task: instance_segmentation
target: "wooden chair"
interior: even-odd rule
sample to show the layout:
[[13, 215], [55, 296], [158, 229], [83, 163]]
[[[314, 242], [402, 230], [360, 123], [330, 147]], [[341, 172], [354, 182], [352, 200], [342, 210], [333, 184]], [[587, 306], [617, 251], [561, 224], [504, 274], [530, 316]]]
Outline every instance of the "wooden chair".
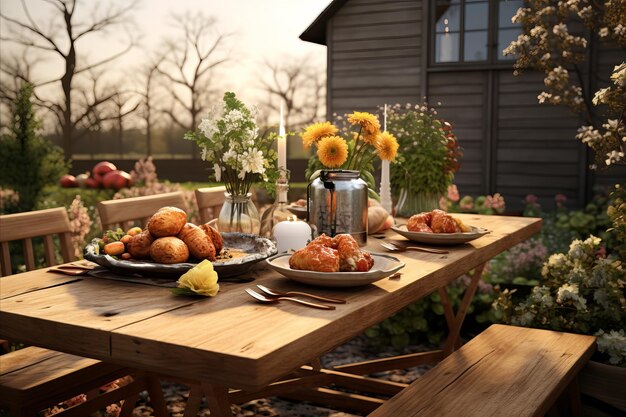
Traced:
[[428, 372], [374, 411], [369, 417], [409, 417], [452, 416], [480, 417], [487, 416], [543, 417], [547, 412], [549, 416], [582, 416], [582, 410], [575, 377], [585, 365], [595, 350], [595, 337], [544, 330], [498, 325], [493, 325], [450, 355]]
[[200, 216], [202, 223], [206, 223], [213, 219], [218, 217], [220, 211], [225, 201], [225, 196], [226, 188], [223, 186], [219, 186], [215, 187], [211, 187], [196, 189], [195, 194]]
[[27, 271], [35, 269], [35, 256], [32, 243], [33, 237], [42, 237], [44, 244], [44, 254], [47, 265], [52, 266], [57, 264], [53, 241], [53, 235], [59, 235], [62, 256], [65, 263], [75, 260], [74, 254], [71, 243], [71, 235], [69, 219], [66, 211], [63, 207], [37, 211], [0, 216], [0, 223], [1, 231], [0, 238], [2, 267], [0, 276], [12, 275], [12, 270], [9, 249], [9, 241], [22, 240], [24, 259]]
[[181, 209], [186, 210], [186, 206], [182, 192], [172, 192], [155, 195], [103, 201], [98, 203], [97, 208], [100, 217], [103, 230], [110, 229], [117, 225], [126, 230], [135, 222], [139, 222], [143, 228], [149, 219], [159, 208], [167, 206], [173, 206]]
[[[32, 346], [12, 352], [0, 356], [0, 405], [8, 407], [12, 416], [33, 416], [43, 409], [83, 393], [88, 393], [89, 401], [83, 405], [82, 409], [94, 411], [116, 401], [137, 395], [147, 386], [145, 376], [120, 390], [100, 395], [97, 390], [101, 386], [131, 373], [130, 369], [108, 364], [95, 360]], [[42, 237], [44, 244], [44, 258], [49, 267], [57, 264], [53, 235], [59, 235], [62, 256], [64, 263], [75, 260], [71, 242], [71, 230], [68, 216], [64, 207], [44, 210], [0, 216], [0, 243], [2, 250], [2, 275], [10, 275], [12, 271], [8, 242], [21, 240], [23, 244], [24, 260], [28, 270], [36, 269], [36, 261], [32, 242], [33, 238]], [[159, 402], [159, 392], [152, 388], [151, 395]], [[127, 408], [133, 404], [129, 402]]]

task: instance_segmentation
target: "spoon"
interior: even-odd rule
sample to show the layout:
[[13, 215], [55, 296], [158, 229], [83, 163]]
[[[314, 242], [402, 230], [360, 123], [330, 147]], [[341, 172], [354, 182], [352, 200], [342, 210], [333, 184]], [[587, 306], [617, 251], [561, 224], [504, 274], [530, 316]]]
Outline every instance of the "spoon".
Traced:
[[296, 298], [280, 296], [270, 298], [258, 293], [250, 288], [246, 288], [245, 291], [251, 296], [257, 300], [266, 303], [276, 303], [281, 300], [285, 300], [294, 302], [320, 309], [330, 310], [334, 310], [336, 306], [330, 306], [323, 304], [319, 304], [310, 302]]
[[296, 291], [280, 292], [269, 288], [260, 284], [255, 285], [262, 291], [269, 295], [274, 296], [300, 296], [309, 297], [315, 299], [332, 303], [344, 304], [347, 302], [344, 300], [335, 298], [320, 296], [312, 294], [301, 292]]

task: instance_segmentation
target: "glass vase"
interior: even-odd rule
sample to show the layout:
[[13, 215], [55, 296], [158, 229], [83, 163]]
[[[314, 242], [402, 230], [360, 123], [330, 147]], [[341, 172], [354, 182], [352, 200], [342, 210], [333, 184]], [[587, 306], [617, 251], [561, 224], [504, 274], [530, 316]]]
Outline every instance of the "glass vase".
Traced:
[[252, 194], [248, 193], [245, 195], [232, 195], [229, 193], [225, 193], [225, 201], [220, 212], [218, 219], [218, 228], [220, 232], [234, 232], [254, 234], [259, 234], [260, 220], [258, 211], [251, 198]]
[[407, 218], [419, 213], [431, 211], [439, 208], [439, 202], [441, 195], [437, 193], [413, 192], [409, 189], [403, 187], [400, 192], [395, 215], [398, 217], [403, 217]]

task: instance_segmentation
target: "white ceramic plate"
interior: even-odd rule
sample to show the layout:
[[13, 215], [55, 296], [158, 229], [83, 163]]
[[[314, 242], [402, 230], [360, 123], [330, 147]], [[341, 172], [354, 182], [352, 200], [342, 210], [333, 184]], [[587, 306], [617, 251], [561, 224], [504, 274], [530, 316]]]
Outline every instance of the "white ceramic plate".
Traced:
[[410, 240], [422, 243], [444, 245], [452, 245], [465, 243], [478, 238], [490, 232], [486, 229], [470, 226], [472, 230], [470, 232], [458, 233], [434, 233], [416, 232], [408, 231], [406, 225], [402, 225], [397, 227], [393, 225], [392, 230]]
[[390, 276], [403, 268], [405, 264], [394, 257], [387, 255], [371, 253], [374, 263], [371, 270], [367, 272], [321, 272], [291, 269], [289, 266], [289, 259], [292, 254], [280, 254], [267, 259], [266, 260], [270, 267], [288, 278], [305, 284], [329, 287], [349, 287], [365, 285]]

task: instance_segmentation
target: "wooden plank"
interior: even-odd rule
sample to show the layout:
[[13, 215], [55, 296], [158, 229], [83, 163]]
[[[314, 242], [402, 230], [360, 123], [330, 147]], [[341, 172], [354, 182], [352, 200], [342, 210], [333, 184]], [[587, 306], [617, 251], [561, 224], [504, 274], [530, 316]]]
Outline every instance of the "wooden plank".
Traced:
[[379, 1], [371, 4], [355, 5], [351, 4], [351, 2], [347, 2], [343, 7], [338, 10], [334, 17], [340, 18], [338, 17], [357, 15], [374, 14], [378, 14], [382, 12], [398, 11], [407, 10], [407, 6], [420, 5], [414, 1], [389, 1], [385, 0], [383, 3]]
[[47, 266], [52, 266], [57, 264], [54, 249], [54, 245], [53, 240], [51, 235], [47, 235], [43, 237], [44, 241], [44, 254]]
[[27, 270], [31, 270], [35, 269], [35, 259], [32, 240], [31, 238], [25, 238], [22, 242], [23, 252], [25, 265]]
[[43, 270], [36, 270], [4, 277], [0, 282], [0, 300], [18, 295], [28, 293], [42, 289], [80, 280], [80, 278], [65, 275], [49, 273], [42, 274]]
[[[413, 46], [409, 47], [397, 47], [392, 49], [378, 50], [368, 50], [346, 51], [337, 52], [333, 48], [329, 48], [329, 53], [330, 57], [329, 64], [330, 68], [334, 62], [341, 62], [342, 60], [357, 59], [377, 59], [379, 60], [389, 58], [409, 58], [413, 57], [417, 59], [421, 53], [421, 47]], [[328, 80], [332, 74], [328, 74]]]
[[595, 337], [509, 326], [493, 325], [412, 384], [403, 392], [372, 413], [370, 417], [397, 416], [440, 416], [444, 415], [483, 416], [513, 415], [518, 417], [543, 416], [588, 360], [595, 349]]
[[[187, 306], [197, 301], [191, 298], [173, 296], [167, 288], [119, 282], [112, 285], [110, 281], [92, 278], [77, 280], [73, 277], [56, 276], [37, 269], [29, 274], [48, 280], [46, 286], [55, 280], [67, 280], [61, 285], [38, 289], [34, 293], [29, 285], [23, 286], [20, 294], [15, 294], [18, 290], [8, 288], [13, 295], [6, 298], [4, 280], [0, 290], [2, 297], [2, 307], [0, 311], [0, 334], [11, 340], [18, 340], [67, 352], [97, 358], [108, 358], [110, 354], [110, 331], [117, 328], [144, 320], [167, 311]], [[14, 284], [18, 283], [19, 276], [9, 277]]]
[[384, 403], [383, 399], [369, 397], [362, 395], [343, 392], [326, 388], [318, 388], [314, 389], [291, 392], [280, 397], [298, 401], [307, 401], [327, 406], [335, 409], [359, 412], [360, 413], [369, 413]]
[[441, 350], [413, 353], [404, 355], [400, 355], [387, 358], [380, 358], [357, 363], [353, 363], [336, 366], [334, 369], [341, 372], [362, 375], [397, 369], [406, 369], [418, 365], [434, 363], [440, 361], [444, 356]]
[[51, 234], [56, 234], [65, 232], [69, 230], [69, 221], [67, 213], [64, 208], [55, 208], [51, 209], [41, 210], [36, 211], [6, 215], [0, 215], [0, 224], [2, 228], [2, 232], [1, 241], [6, 241], [21, 240], [25, 238], [29, 238]]
[[11, 260], [8, 242], [0, 242], [1, 250], [1, 264], [2, 268], [0, 276], [7, 276], [12, 274], [12, 269]]
[[357, 40], [343, 41], [338, 41], [334, 42], [334, 50], [338, 52], [361, 51], [365, 50], [369, 51], [378, 50], [385, 50], [401, 48], [420, 47], [420, 39], [415, 37], [399, 37], [393, 38], [380, 39]]
[[345, 41], [353, 41], [362, 40], [379, 39], [420, 36], [419, 25], [420, 20], [414, 15], [412, 20], [409, 20], [409, 16], [405, 16], [405, 18], [401, 21], [385, 23], [381, 23], [374, 25], [367, 25], [359, 22], [358, 25], [352, 25], [348, 26], [338, 25], [335, 27], [332, 42]]
[[387, 23], [404, 22], [410, 19], [413, 20], [421, 20], [421, 7], [409, 5], [405, 8], [398, 10], [383, 10], [377, 13], [358, 14], [360, 15], [352, 14], [338, 13], [333, 19], [333, 24], [339, 27], [349, 27], [356, 24], [365, 25], [374, 25]]
[[184, 210], [186, 207], [182, 192], [172, 192], [157, 195], [128, 198], [124, 199], [103, 201], [98, 203], [97, 207], [103, 229], [107, 229], [114, 225], [131, 220], [137, 220], [152, 216], [159, 208], [167, 206], [172, 206], [180, 208]]
[[21, 370], [32, 365], [46, 360], [55, 356], [63, 355], [63, 353], [32, 346], [34, 347], [28, 347], [12, 352], [2, 356], [2, 360], [0, 360], [0, 376]]
[[213, 218], [217, 218], [220, 210], [225, 201], [226, 186], [219, 186], [217, 187], [211, 187], [196, 189], [195, 194], [197, 204], [202, 223], [206, 223]]

